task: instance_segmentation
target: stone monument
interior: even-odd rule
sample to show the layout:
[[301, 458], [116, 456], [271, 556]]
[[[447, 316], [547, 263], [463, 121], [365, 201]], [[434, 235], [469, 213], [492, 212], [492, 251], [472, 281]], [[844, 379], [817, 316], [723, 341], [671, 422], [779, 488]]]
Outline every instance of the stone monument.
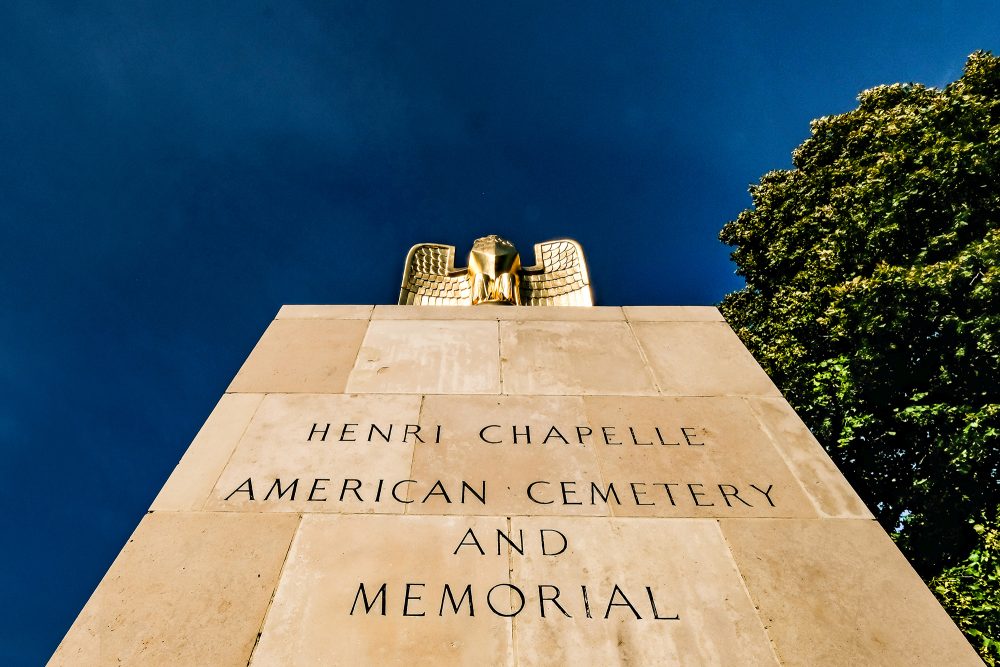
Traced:
[[560, 665], [978, 665], [976, 654], [778, 391], [713, 307], [593, 307], [584, 254], [572, 240], [538, 244], [535, 265], [524, 268], [513, 245], [495, 236], [476, 241], [465, 270], [454, 268], [454, 247], [422, 243], [407, 258], [399, 306], [282, 306], [54, 654], [51, 665]]

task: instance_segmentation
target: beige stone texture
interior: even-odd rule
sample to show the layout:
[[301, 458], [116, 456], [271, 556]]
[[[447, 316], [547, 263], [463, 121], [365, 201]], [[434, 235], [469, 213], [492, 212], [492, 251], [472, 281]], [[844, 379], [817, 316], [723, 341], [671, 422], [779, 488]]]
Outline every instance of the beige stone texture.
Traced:
[[459, 393], [464, 394], [499, 393], [500, 385], [497, 321], [408, 321], [372, 320], [347, 384], [347, 390], [352, 393]]
[[512, 321], [624, 321], [625, 317], [621, 307], [603, 306], [582, 307], [574, 306], [521, 306], [503, 308], [498, 319]]
[[366, 320], [370, 319], [374, 306], [370, 305], [284, 305], [280, 309], [275, 319], [351, 319]]
[[482, 305], [474, 307], [466, 306], [425, 306], [403, 305], [376, 305], [372, 315], [372, 320], [397, 320], [412, 321], [417, 320], [464, 321], [491, 320], [495, 321], [501, 319], [501, 312], [512, 307], [506, 306], [500, 306]]
[[[341, 395], [273, 394], [266, 396], [217, 482], [205, 508], [219, 510], [269, 512], [374, 512], [403, 513], [407, 504], [393, 500], [391, 489], [396, 482], [408, 479], [416, 438], [406, 430], [406, 425], [419, 425], [420, 397], [411, 395]], [[402, 485], [397, 495], [403, 498], [408, 485]], [[379, 491], [379, 480], [384, 480], [383, 489]]]
[[[284, 306], [272, 322], [52, 658], [52, 665], [427, 665], [949, 665], [981, 665], [970, 646], [714, 307], [554, 308], [550, 307]], [[361, 583], [375, 607], [350, 613]], [[459, 602], [458, 610], [443, 607], [445, 584]], [[385, 615], [375, 598], [384, 582]], [[475, 614], [463, 596], [468, 585]]]
[[656, 321], [661, 322], [708, 321], [724, 321], [722, 315], [716, 307], [712, 306], [624, 306], [623, 310], [626, 317], [630, 322]]
[[712, 396], [721, 395], [779, 396], [778, 390], [725, 322], [633, 322], [631, 325], [651, 367], [661, 393], [668, 395]]
[[[303, 518], [250, 667], [302, 665], [513, 665], [511, 620], [490, 612], [484, 596], [495, 584], [508, 582], [508, 555], [506, 547], [498, 557], [496, 530], [507, 531], [506, 520], [499, 518], [376, 516], [308, 516]], [[466, 585], [472, 586], [474, 616], [469, 617], [467, 597], [456, 614], [443, 591], [445, 583], [454, 587], [454, 601], [461, 601]], [[454, 552], [472, 528], [486, 555], [468, 545], [457, 556]], [[355, 600], [363, 583], [372, 612], [364, 613], [364, 599]], [[376, 594], [384, 582], [386, 613], [383, 617]], [[405, 603], [408, 582], [425, 584], [409, 588], [411, 602]], [[497, 608], [506, 613], [510, 611], [495, 594]]]
[[623, 322], [517, 321], [502, 321], [500, 325], [503, 393], [535, 395], [585, 395], [598, 394], [631, 395], [657, 394], [656, 389], [627, 323]]
[[[647, 519], [609, 519], [558, 517], [512, 519], [512, 537], [523, 529], [527, 545], [532, 545], [542, 529], [563, 533], [568, 547], [560, 555], [542, 555], [539, 549], [525, 549], [525, 555], [512, 554], [513, 582], [524, 591], [531, 607], [513, 619], [517, 665], [777, 665], [767, 638], [714, 521], [677, 519], [653, 523]], [[540, 616], [539, 585], [557, 586], [567, 617], [550, 602], [544, 619]], [[563, 541], [553, 532], [548, 532], [549, 553], [557, 551]], [[614, 592], [615, 584], [635, 609], [633, 613]], [[592, 618], [588, 618], [581, 589], [585, 584]], [[646, 587], [650, 587], [656, 610], [655, 618]], [[551, 598], [556, 591], [546, 587], [545, 596]]]
[[[441, 444], [416, 445], [411, 477], [419, 482], [411, 487], [411, 498], [418, 501], [407, 506], [407, 514], [494, 514], [506, 516], [528, 514], [569, 514], [608, 515], [607, 505], [566, 505], [561, 502], [561, 489], [589, 488], [589, 480], [601, 481], [594, 446], [589, 442], [579, 445], [576, 426], [587, 426], [581, 397], [531, 396], [506, 396], [426, 396], [422, 411], [422, 423], [445, 425]], [[468, 493], [460, 503], [463, 481], [480, 492], [485, 484], [485, 505]], [[448, 495], [447, 501], [441, 494], [426, 497], [438, 479]], [[534, 486], [532, 495], [544, 504], [531, 501], [527, 488], [534, 482], [543, 482]], [[550, 430], [555, 426], [568, 445]], [[479, 434], [486, 427], [483, 438], [494, 442], [485, 443]], [[518, 443], [513, 442], [516, 427]], [[567, 495], [570, 501], [575, 502], [574, 495]]]
[[151, 510], [177, 511], [201, 509], [263, 398], [263, 394], [225, 394], [214, 409], [151, 505]]
[[273, 392], [307, 392], [336, 393], [344, 391], [348, 375], [355, 361], [369, 322], [362, 320], [295, 319], [279, 319], [272, 322], [229, 387], [228, 392], [268, 393]]
[[589, 307], [559, 306], [544, 307], [479, 305], [473, 307], [463, 306], [422, 306], [400, 305], [376, 305], [371, 319], [404, 320], [511, 320], [526, 321], [530, 320], [573, 321], [619, 321], [626, 318], [620, 307], [602, 306]]
[[615, 516], [731, 517], [748, 516], [777, 517], [816, 517], [816, 510], [744, 400], [738, 397], [585, 397], [584, 402], [588, 420], [595, 433], [597, 455], [604, 483], [614, 485], [620, 503], [610, 498], [609, 506]]
[[983, 664], [965, 639], [880, 526], [875, 521], [831, 519], [823, 520], [721, 520], [722, 531], [783, 665], [869, 665], [948, 665], [952, 667]]
[[158, 512], [146, 515], [53, 655], [50, 666], [131, 665], [174, 667], [180, 665], [211, 665], [221, 667], [242, 667], [247, 664], [299, 519], [296, 515], [272, 515]]
[[873, 518], [870, 512], [806, 426], [783, 398], [747, 398], [751, 407], [807, 493], [821, 516], [845, 518]]

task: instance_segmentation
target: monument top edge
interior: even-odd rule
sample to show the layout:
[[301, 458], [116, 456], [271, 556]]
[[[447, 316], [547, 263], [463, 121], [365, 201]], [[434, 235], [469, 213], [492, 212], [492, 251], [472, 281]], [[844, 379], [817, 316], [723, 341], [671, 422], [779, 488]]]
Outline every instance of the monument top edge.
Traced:
[[430, 320], [455, 321], [469, 320], [518, 321], [593, 321], [646, 322], [725, 322], [718, 309], [713, 306], [644, 306], [538, 307], [482, 304], [475, 307], [459, 306], [359, 304], [288, 304], [282, 306], [274, 319], [283, 320]]

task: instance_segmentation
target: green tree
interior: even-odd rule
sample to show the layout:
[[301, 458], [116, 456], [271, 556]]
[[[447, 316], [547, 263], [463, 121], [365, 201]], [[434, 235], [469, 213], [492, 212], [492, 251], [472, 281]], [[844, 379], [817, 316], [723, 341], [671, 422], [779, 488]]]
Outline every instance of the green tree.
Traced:
[[881, 86], [860, 93], [858, 109], [812, 121], [810, 137], [793, 152], [794, 169], [768, 172], [750, 190], [753, 206], [723, 228], [720, 238], [734, 249], [732, 257], [747, 287], [724, 297], [720, 309], [926, 581], [967, 561], [980, 539], [973, 526], [981, 516], [995, 517], [1000, 501], [1000, 288], [1000, 59], [979, 51], [968, 58], [962, 77], [942, 90], [915, 84]]
[[991, 667], [1000, 664], [1000, 511], [993, 517], [973, 524], [973, 528], [980, 537], [980, 542], [963, 563], [945, 570], [931, 580], [930, 585], [943, 604]]

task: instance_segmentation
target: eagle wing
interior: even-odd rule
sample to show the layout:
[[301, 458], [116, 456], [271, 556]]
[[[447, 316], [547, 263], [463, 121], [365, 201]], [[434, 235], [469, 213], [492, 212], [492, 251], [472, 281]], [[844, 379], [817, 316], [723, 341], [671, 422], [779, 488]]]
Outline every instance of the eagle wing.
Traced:
[[466, 269], [456, 269], [454, 265], [455, 257], [455, 247], [448, 245], [423, 243], [412, 246], [407, 256], [399, 299], [399, 305], [466, 305], [470, 304], [471, 292]]
[[576, 241], [569, 239], [560, 239], [536, 244], [534, 248], [536, 265], [522, 269], [521, 284], [521, 297], [523, 305], [572, 306], [594, 306], [588, 271], [581, 246]]

